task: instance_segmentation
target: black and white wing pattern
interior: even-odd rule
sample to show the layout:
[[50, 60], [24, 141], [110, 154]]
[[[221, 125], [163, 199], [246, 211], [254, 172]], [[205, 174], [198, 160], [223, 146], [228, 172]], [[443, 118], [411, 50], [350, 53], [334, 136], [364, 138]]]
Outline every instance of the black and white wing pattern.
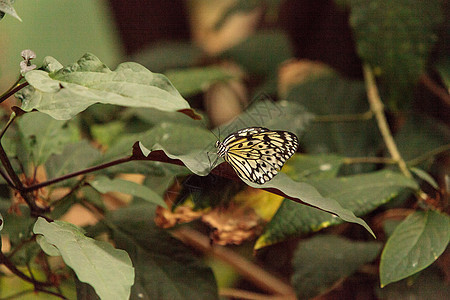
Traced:
[[217, 141], [216, 144], [218, 156], [223, 157], [232, 167], [239, 176], [241, 178], [258, 184], [262, 184], [272, 179], [282, 167], [286, 161], [296, 152], [298, 145], [298, 139], [295, 134], [285, 131], [272, 131], [266, 128], [260, 127], [249, 127], [233, 133], [226, 137], [223, 142]]

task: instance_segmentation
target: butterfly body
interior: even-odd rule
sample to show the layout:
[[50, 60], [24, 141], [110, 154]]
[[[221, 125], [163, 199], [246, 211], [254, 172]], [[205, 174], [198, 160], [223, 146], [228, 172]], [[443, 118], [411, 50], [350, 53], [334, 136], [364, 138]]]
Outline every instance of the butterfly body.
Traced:
[[238, 175], [241, 178], [255, 183], [262, 184], [270, 180], [275, 176], [285, 163], [295, 152], [298, 146], [298, 140], [295, 134], [285, 131], [272, 131], [266, 128], [260, 127], [249, 127], [233, 133], [226, 137], [222, 142], [216, 141], [217, 155], [229, 163]]

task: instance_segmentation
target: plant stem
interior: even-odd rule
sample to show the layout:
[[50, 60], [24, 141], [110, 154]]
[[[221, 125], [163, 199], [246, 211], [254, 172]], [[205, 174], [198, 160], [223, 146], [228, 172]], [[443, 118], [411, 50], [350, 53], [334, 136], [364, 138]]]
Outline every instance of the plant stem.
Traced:
[[89, 168], [75, 172], [67, 174], [63, 176], [37, 184], [30, 186], [26, 187], [22, 187], [22, 191], [25, 192], [30, 192], [35, 190], [55, 183], [72, 178], [77, 176], [96, 171], [110, 167], [116, 165], [134, 160], [134, 158], [130, 156], [126, 156], [128, 157], [121, 158], [107, 163], [102, 164]]
[[372, 111], [375, 115], [377, 121], [378, 127], [380, 131], [387, 148], [392, 158], [398, 165], [402, 173], [408, 178], [412, 178], [410, 171], [409, 171], [405, 162], [401, 156], [396, 145], [390, 130], [384, 113], [384, 106], [379, 95], [378, 91], [373, 74], [370, 67], [368, 65], [364, 65], [363, 68], [366, 87], [369, 103]]
[[17, 268], [0, 250], [0, 263], [5, 265], [10, 271], [22, 279], [33, 284], [37, 289], [41, 289], [45, 287], [50, 287], [54, 285], [50, 282], [43, 282], [35, 280], [34, 279], [29, 277], [18, 269]]
[[441, 153], [443, 153], [447, 151], [450, 151], [450, 144], [446, 144], [434, 149], [424, 153], [424, 154], [421, 155], [412, 159], [407, 162], [407, 165], [412, 166], [414, 166], [427, 159], [433, 156], [435, 156]]
[[344, 164], [350, 164], [365, 163], [384, 164], [396, 164], [397, 162], [391, 158], [381, 157], [354, 157], [352, 158], [344, 158], [343, 161]]
[[14, 113], [13, 113], [14, 115], [9, 119], [7, 123], [3, 129], [0, 134], [0, 140], [1, 140], [6, 131], [15, 119], [18, 116]]
[[20, 179], [15, 172], [5, 151], [0, 140], [0, 160], [3, 165], [13, 184], [13, 188], [17, 189], [24, 200], [30, 208], [32, 212], [40, 213], [41, 212], [45, 212], [48, 210], [38, 207], [30, 196], [29, 194], [24, 191], [24, 187]]
[[358, 114], [340, 114], [320, 115], [316, 115], [313, 121], [314, 122], [349, 122], [364, 121], [372, 119], [374, 113], [370, 110], [366, 112]]
[[19, 78], [19, 80], [14, 84], [13, 88], [10, 89], [2, 95], [0, 97], [0, 103], [1, 103], [8, 99], [9, 97], [17, 92], [23, 88], [29, 85], [28, 81], [21, 84], [18, 84], [18, 82], [23, 78]]

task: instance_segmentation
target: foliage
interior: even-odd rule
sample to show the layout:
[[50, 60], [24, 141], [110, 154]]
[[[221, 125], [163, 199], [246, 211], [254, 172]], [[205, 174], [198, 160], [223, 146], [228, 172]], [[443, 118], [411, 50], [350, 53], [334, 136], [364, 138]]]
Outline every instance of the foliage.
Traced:
[[[123, 61], [113, 71], [93, 54], [86, 53], [78, 61], [65, 65], [49, 55], [38, 68], [30, 62], [35, 56], [32, 51], [23, 52], [19, 79], [0, 98], [1, 103], [15, 95], [20, 104], [2, 115], [3, 130], [0, 135], [0, 228], [3, 244], [0, 261], [15, 277], [0, 275], [0, 297], [16, 297], [34, 290], [36, 297], [79, 298], [124, 299], [219, 299], [216, 275], [196, 250], [210, 251], [232, 264], [242, 274], [249, 274], [265, 291], [291, 297], [308, 298], [327, 293], [343, 283], [361, 280], [360, 275], [368, 269], [366, 284], [381, 297], [405, 292], [405, 287], [416, 278], [422, 278], [427, 291], [422, 292], [418, 284], [411, 291], [416, 296], [437, 288], [426, 279], [435, 278], [440, 265], [436, 262], [449, 245], [450, 221], [436, 175], [442, 173], [437, 158], [449, 150], [450, 133], [446, 125], [420, 111], [411, 110], [407, 117], [390, 115], [396, 130], [391, 132], [384, 113], [413, 106], [413, 91], [420, 77], [435, 71], [448, 86], [448, 58], [433, 60], [431, 48], [440, 44], [436, 30], [442, 21], [441, 1], [393, 1], [389, 10], [382, 1], [347, 0], [338, 2], [347, 6], [358, 53], [365, 67], [365, 80], [349, 79], [327, 67], [284, 82], [282, 69], [293, 56], [294, 51], [285, 33], [278, 29], [258, 31], [241, 42], [210, 57], [191, 43], [171, 42], [157, 46], [136, 58], [146, 65]], [[251, 125], [290, 131], [298, 135], [304, 154], [296, 153], [275, 178], [262, 185], [241, 181], [230, 167], [214, 155], [216, 139]], [[209, 233], [211, 242], [240, 244], [252, 237], [257, 238], [251, 249], [263, 257], [284, 243], [296, 246], [293, 254], [276, 253], [277, 263], [290, 258], [291, 284], [282, 292], [261, 281], [267, 276], [238, 265], [235, 255], [227, 255], [190, 232], [193, 228]], [[207, 114], [197, 100], [215, 84], [243, 83], [244, 79], [254, 99], [236, 118], [212, 130], [208, 129]], [[219, 32], [234, 15], [267, 6], [275, 12], [282, 1], [238, 1], [217, 20], [214, 30]], [[82, 228], [65, 220], [72, 210], [81, 207], [95, 219], [95, 225]], [[0, 1], [0, 18], [12, 16], [20, 20], [10, 1]], [[222, 61], [231, 61], [241, 68], [240, 72], [231, 72]], [[237, 247], [242, 254], [249, 249], [248, 243]], [[286, 99], [273, 100], [273, 94], [284, 95]], [[12, 295], [7, 288], [13, 285], [19, 288]], [[370, 81], [373, 74], [379, 77], [379, 83]], [[384, 112], [381, 100], [385, 100], [388, 110]], [[295, 238], [309, 236], [298, 243]]]

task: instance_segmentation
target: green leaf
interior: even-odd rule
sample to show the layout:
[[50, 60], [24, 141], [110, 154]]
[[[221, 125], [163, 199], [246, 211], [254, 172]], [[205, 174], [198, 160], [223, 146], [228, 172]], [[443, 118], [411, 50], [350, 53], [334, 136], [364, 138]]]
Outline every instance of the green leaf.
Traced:
[[52, 255], [56, 253], [55, 249], [57, 249], [66, 264], [74, 270], [77, 276], [80, 281], [89, 283], [95, 289], [97, 294], [103, 299], [129, 299], [131, 287], [134, 282], [134, 270], [129, 257], [125, 251], [114, 248], [108, 243], [92, 239], [85, 236], [80, 228], [72, 224], [61, 221], [48, 222], [43, 218], [39, 217], [33, 229], [34, 233], [42, 235], [44, 239], [39, 239], [40, 242], [45, 241], [44, 251], [49, 249], [48, 244], [54, 247], [48, 254]]
[[166, 207], [164, 200], [156, 193], [149, 188], [143, 185], [133, 182], [117, 178], [113, 179], [112, 180], [106, 177], [102, 176], [98, 176], [95, 180], [89, 182], [90, 185], [100, 193], [115, 192], [120, 192], [138, 197], [148, 201], [152, 203]]
[[115, 224], [112, 237], [116, 245], [129, 253], [136, 268], [136, 280], [132, 290], [131, 299], [218, 299], [217, 287], [214, 275], [211, 270], [191, 249], [172, 237], [165, 231], [156, 227], [153, 221], [154, 215], [154, 206], [146, 204], [140, 204], [112, 212], [106, 216], [106, 220]]
[[61, 154], [66, 144], [76, 141], [78, 138], [78, 134], [77, 129], [73, 126], [67, 125], [65, 121], [59, 121], [52, 118], [45, 114], [37, 112], [22, 115], [18, 121], [18, 125], [23, 145], [27, 154], [30, 155], [35, 166], [45, 163], [52, 154]]
[[358, 270], [361, 266], [374, 260], [377, 256], [382, 247], [381, 243], [375, 242], [357, 242], [331, 235], [322, 235], [300, 242], [298, 247], [294, 254], [293, 263], [294, 273], [291, 280], [293, 286], [299, 299], [309, 299], [326, 292], [333, 287], [335, 283], [349, 276]]
[[225, 81], [234, 77], [230, 72], [223, 68], [215, 66], [208, 67], [196, 68], [183, 69], [179, 69], [171, 70], [164, 73], [172, 83], [181, 94], [185, 97], [189, 97], [202, 92], [206, 90], [211, 84], [222, 81]]
[[431, 50], [437, 39], [436, 29], [443, 19], [442, 1], [438, 0], [423, 1], [419, 0], [399, 0], [387, 2], [382, 0], [350, 0], [351, 13], [350, 18], [350, 23], [354, 31], [358, 53], [363, 60], [374, 68], [375, 72], [380, 74], [387, 87], [392, 100], [391, 105], [403, 104], [411, 99], [412, 88], [425, 68], [426, 63]]
[[272, 73], [276, 73], [280, 64], [294, 56], [292, 46], [288, 38], [284, 32], [275, 30], [271, 31], [267, 30], [268, 31], [259, 31], [252, 35], [245, 41], [225, 51], [221, 55], [221, 57], [227, 59], [232, 59], [245, 68], [249, 73], [263, 76], [267, 76]]
[[3, 18], [4, 14], [8, 14], [20, 21], [22, 21], [22, 20], [17, 14], [13, 6], [12, 5], [14, 2], [14, 0], [0, 0], [0, 13], [3, 13], [1, 14], [0, 15], [0, 20]]
[[[330, 71], [319, 76], [315, 76], [306, 81], [291, 88], [288, 93], [287, 100], [304, 106], [310, 113], [314, 113], [317, 119], [311, 125], [304, 135], [301, 142], [306, 152], [311, 153], [335, 153], [347, 157], [374, 156], [377, 148], [373, 146], [380, 143], [379, 132], [373, 119], [363, 119], [353, 122], [336, 122], [344, 115], [363, 117], [361, 115], [369, 110], [364, 83], [360, 81], [344, 79], [336, 73]], [[373, 166], [366, 164], [357, 164], [345, 167], [354, 174], [373, 170]], [[332, 117], [327, 121], [320, 121], [325, 117]]]
[[[78, 62], [50, 73], [40, 70], [34, 70], [26, 73], [25, 78], [33, 88], [17, 95], [22, 101], [22, 110], [29, 111], [35, 109], [48, 114], [56, 119], [63, 120], [69, 119], [95, 103], [110, 104], [131, 107], [148, 107], [166, 111], [176, 111], [190, 108], [187, 103], [164, 75], [151, 72], [143, 66], [132, 62], [122, 63], [113, 71], [106, 67], [98, 58], [91, 54], [85, 54]], [[46, 57], [44, 61], [44, 68], [50, 64], [56, 66], [54, 59]]]
[[420, 299], [435, 300], [450, 299], [450, 287], [446, 281], [444, 276], [441, 275], [443, 270], [432, 266], [412, 277], [407, 278], [398, 282], [392, 283], [383, 288], [378, 287], [375, 291], [377, 299], [394, 300], [403, 300]]
[[[413, 180], [391, 171], [381, 171], [372, 173], [334, 178], [317, 179], [306, 181], [311, 184], [325, 197], [334, 199], [341, 205], [354, 213], [359, 217], [373, 210], [377, 207], [393, 198], [406, 188], [414, 189], [418, 188], [417, 183]], [[293, 236], [319, 230], [333, 225], [340, 224], [342, 221], [331, 214], [303, 205], [285, 199], [276, 214], [267, 225], [264, 233], [260, 236], [255, 245], [255, 250], [286, 239]]]
[[410, 168], [410, 170], [420, 178], [425, 181], [438, 191], [439, 187], [437, 183], [434, 179], [433, 177], [423, 170], [418, 168]]
[[351, 210], [345, 208], [338, 202], [335, 199], [327, 197], [323, 197], [319, 191], [312, 185], [304, 182], [297, 182], [292, 180], [283, 173], [280, 173], [271, 180], [261, 185], [245, 181], [249, 186], [256, 188], [276, 188], [286, 195], [297, 199], [303, 202], [322, 210], [336, 215], [345, 221], [355, 223], [361, 225], [375, 237], [373, 232], [364, 220], [355, 216]]
[[392, 235], [388, 240], [381, 256], [380, 267], [380, 274], [381, 288], [392, 282], [398, 281], [414, 274], [424, 269], [434, 262], [444, 251], [449, 243], [450, 235], [450, 219], [447, 215], [434, 211], [418, 211], [407, 217], [401, 224], [397, 226]]
[[[77, 171], [81, 170], [90, 166], [92, 162], [96, 160], [100, 156], [100, 152], [89, 144], [89, 141], [83, 140], [77, 143], [65, 145], [65, 146], [61, 154], [57, 155], [53, 155], [47, 160], [46, 165], [46, 170], [48, 178], [54, 178], [58, 177]], [[67, 184], [66, 180], [64, 183]]]

